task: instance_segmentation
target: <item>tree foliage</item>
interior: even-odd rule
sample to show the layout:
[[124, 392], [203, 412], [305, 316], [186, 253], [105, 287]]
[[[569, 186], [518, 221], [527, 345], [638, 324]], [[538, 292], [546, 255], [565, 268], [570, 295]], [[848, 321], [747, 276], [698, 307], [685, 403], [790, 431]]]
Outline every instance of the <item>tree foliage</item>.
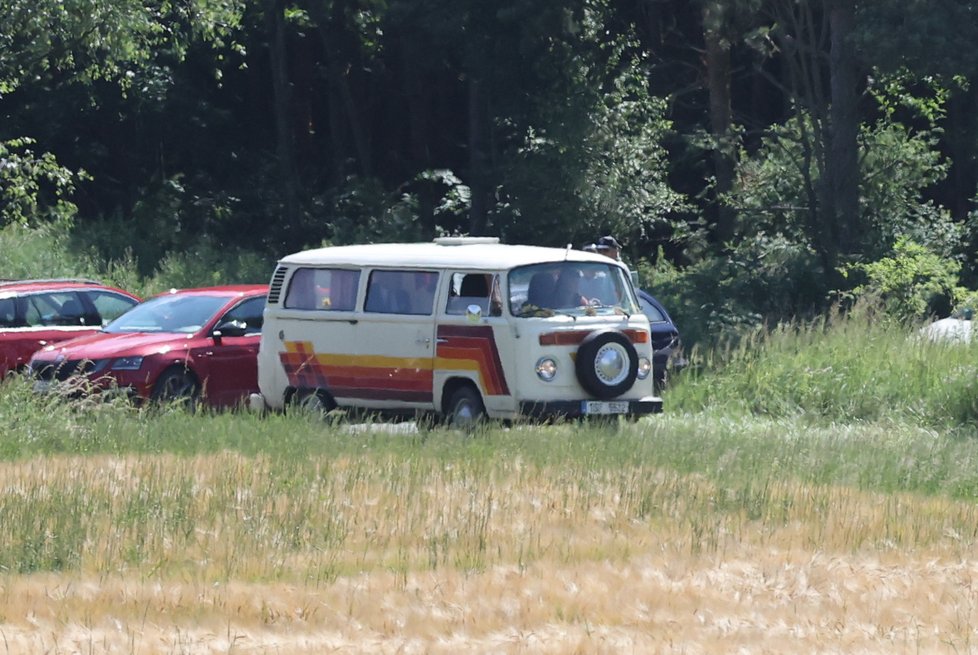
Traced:
[[69, 200], [78, 179], [83, 178], [84, 174], [75, 174], [57, 163], [53, 153], [38, 153], [33, 150], [34, 140], [27, 138], [0, 141], [0, 227], [14, 223], [26, 226], [36, 226], [46, 222], [56, 222], [71, 218], [78, 208]]
[[[680, 322], [695, 322], [705, 338], [764, 321], [825, 310], [836, 291], [850, 292], [859, 284], [853, 272], [893, 256], [897, 244], [912, 242], [963, 267], [951, 273], [978, 286], [973, 205], [978, 177], [978, 58], [969, 46], [978, 32], [975, 3], [965, 0], [696, 0], [661, 0], [618, 3], [607, 0], [175, 0], [0, 0], [0, 225], [37, 226], [73, 218], [75, 241], [104, 258], [131, 261], [144, 276], [165, 269], [177, 279], [192, 268], [180, 253], [259, 252], [271, 258], [311, 244], [426, 239], [445, 233], [493, 233], [511, 242], [579, 245], [611, 231], [626, 243], [626, 255], [671, 302]], [[221, 270], [250, 271], [251, 263]]]
[[946, 314], [962, 292], [957, 285], [960, 263], [949, 259], [906, 237], [900, 237], [894, 245], [892, 253], [872, 262], [850, 265], [846, 270], [847, 275], [861, 274], [864, 281], [845, 294], [851, 298], [868, 298], [881, 302], [889, 315], [903, 320], [910, 321], [928, 318], [938, 307]]

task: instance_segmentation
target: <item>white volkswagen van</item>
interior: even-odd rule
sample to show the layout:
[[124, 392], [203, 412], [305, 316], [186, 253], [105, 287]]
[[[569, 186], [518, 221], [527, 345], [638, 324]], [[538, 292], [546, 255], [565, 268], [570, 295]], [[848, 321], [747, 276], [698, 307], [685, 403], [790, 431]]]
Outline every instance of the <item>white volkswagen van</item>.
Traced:
[[442, 238], [430, 243], [357, 245], [308, 250], [284, 257], [275, 268], [266, 307], [258, 361], [260, 396], [251, 403], [280, 411], [294, 403], [321, 408], [361, 408], [398, 413], [436, 412], [457, 424], [482, 418], [514, 419], [526, 416], [640, 415], [662, 411], [662, 400], [653, 394], [651, 341], [648, 322], [639, 306], [626, 268], [603, 256], [576, 250], [500, 244], [496, 238]]

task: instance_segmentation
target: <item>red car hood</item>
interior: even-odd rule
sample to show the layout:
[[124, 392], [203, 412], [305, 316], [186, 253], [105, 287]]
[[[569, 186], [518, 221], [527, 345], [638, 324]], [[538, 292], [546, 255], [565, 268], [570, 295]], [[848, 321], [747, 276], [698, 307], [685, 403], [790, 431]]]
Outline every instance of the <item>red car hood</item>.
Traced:
[[60, 356], [70, 360], [88, 359], [94, 360], [127, 356], [144, 356], [161, 352], [180, 351], [187, 349], [192, 341], [192, 335], [186, 335], [170, 333], [109, 333], [99, 332], [58, 343], [52, 347], [46, 348], [35, 355], [36, 359], [53, 360]]

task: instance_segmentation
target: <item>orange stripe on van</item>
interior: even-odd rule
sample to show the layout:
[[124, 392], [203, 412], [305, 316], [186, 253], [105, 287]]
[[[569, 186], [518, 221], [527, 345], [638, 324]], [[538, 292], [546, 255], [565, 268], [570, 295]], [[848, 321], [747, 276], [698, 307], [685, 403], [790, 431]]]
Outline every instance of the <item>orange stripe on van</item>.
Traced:
[[491, 326], [473, 326], [439, 325], [437, 329], [437, 346], [436, 353], [438, 368], [445, 369], [473, 370], [473, 364], [479, 375], [483, 392], [487, 395], [510, 395], [502, 364]]
[[432, 402], [433, 375], [431, 359], [381, 357], [338, 354], [316, 354], [310, 342], [285, 342], [286, 350], [279, 355], [290, 384], [297, 388], [319, 388], [327, 390], [335, 397], [381, 400], [401, 400], [413, 402]]
[[[538, 338], [540, 346], [569, 346], [578, 345], [595, 330], [571, 330], [567, 331], [560, 331], [541, 333]], [[626, 329], [621, 332], [626, 335], [633, 344], [650, 343], [650, 337], [647, 331], [635, 329]]]

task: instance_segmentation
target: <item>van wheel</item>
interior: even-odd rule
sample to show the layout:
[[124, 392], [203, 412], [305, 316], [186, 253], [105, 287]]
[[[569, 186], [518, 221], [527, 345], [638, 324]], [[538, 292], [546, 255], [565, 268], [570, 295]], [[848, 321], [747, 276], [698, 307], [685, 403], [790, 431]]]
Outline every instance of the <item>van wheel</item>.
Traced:
[[485, 420], [486, 416], [485, 408], [479, 393], [470, 386], [462, 386], [452, 394], [448, 405], [447, 422], [450, 426], [458, 429], [471, 430]]
[[293, 412], [300, 415], [317, 418], [324, 421], [328, 414], [337, 407], [336, 403], [324, 391], [313, 389], [297, 391], [294, 396], [291, 404]]
[[182, 405], [188, 409], [193, 410], [196, 406], [199, 394], [199, 386], [196, 379], [190, 371], [184, 368], [174, 367], [163, 372], [157, 379], [153, 387], [151, 398], [154, 402], [161, 404], [173, 403]]

